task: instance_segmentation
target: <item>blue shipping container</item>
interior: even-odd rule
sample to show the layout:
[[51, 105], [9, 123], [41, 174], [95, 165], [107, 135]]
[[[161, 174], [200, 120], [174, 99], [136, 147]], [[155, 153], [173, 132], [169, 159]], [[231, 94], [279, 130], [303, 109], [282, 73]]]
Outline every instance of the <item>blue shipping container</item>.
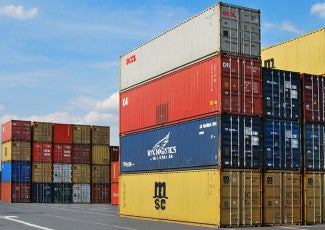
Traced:
[[260, 134], [260, 119], [257, 117], [248, 117], [236, 115], [223, 115], [221, 116], [214, 116], [196, 120], [180, 123], [173, 125], [137, 133], [121, 136], [120, 159], [121, 157], [121, 172], [130, 172], [160, 170], [203, 167], [254, 168], [259, 168], [261, 163]]
[[31, 182], [31, 163], [28, 161], [13, 161], [9, 162], [3, 162], [2, 165], [2, 181], [7, 182]]
[[324, 171], [325, 169], [325, 139], [324, 141], [325, 135], [325, 125], [321, 124], [307, 123], [304, 128], [304, 154], [305, 168], [308, 170], [320, 171]]
[[276, 119], [296, 120], [297, 121], [301, 119], [301, 91], [300, 74], [296, 72], [292, 72], [281, 70], [266, 68], [262, 68], [263, 90], [263, 105], [264, 117]]
[[284, 120], [266, 119], [264, 122], [264, 167], [268, 169], [284, 169], [297, 170], [301, 168], [301, 147], [300, 126], [299, 122], [293, 121]]
[[32, 186], [32, 202], [35, 203], [52, 203], [52, 184], [50, 183], [43, 184], [41, 183], [33, 183]]

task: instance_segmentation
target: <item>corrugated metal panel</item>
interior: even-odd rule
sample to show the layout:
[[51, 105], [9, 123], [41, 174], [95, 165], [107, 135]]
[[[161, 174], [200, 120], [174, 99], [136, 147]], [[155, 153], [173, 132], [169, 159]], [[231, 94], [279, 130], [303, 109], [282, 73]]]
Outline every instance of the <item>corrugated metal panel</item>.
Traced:
[[15, 161], [30, 161], [31, 159], [31, 146], [29, 141], [7, 141], [9, 142], [2, 143], [2, 162]]
[[38, 162], [51, 163], [52, 161], [53, 154], [52, 143], [50, 142], [33, 142], [32, 147], [33, 145], [32, 152], [32, 161], [34, 162]]
[[325, 28], [321, 29], [313, 32], [279, 44], [262, 50], [262, 58], [263, 62], [267, 65], [273, 60], [273, 67], [279, 69], [283, 69], [291, 71], [295, 71], [304, 73], [308, 73], [318, 75], [325, 75], [325, 51], [325, 43], [323, 42], [325, 39]]
[[73, 203], [90, 203], [91, 199], [91, 191], [90, 184], [74, 184], [73, 187], [73, 197], [72, 199]]
[[26, 141], [30, 141], [31, 139], [31, 123], [30, 121], [12, 120], [5, 123], [2, 126], [2, 142], [5, 142], [11, 140]]
[[303, 153], [304, 159], [304, 165], [306, 170], [323, 171], [325, 170], [325, 125], [323, 124], [308, 123], [304, 125], [304, 149]]
[[108, 165], [92, 165], [92, 183], [95, 184], [106, 184], [110, 183], [110, 166]]
[[53, 203], [72, 203], [72, 184], [70, 183], [53, 183]]
[[244, 170], [234, 170], [225, 171], [213, 170], [193, 170], [166, 172], [164, 173], [160, 172], [140, 174], [125, 174], [121, 175], [119, 187], [120, 199], [119, 209], [121, 215], [146, 217], [149, 218], [187, 222], [220, 226], [229, 226], [260, 225], [262, 221], [261, 216], [261, 206], [262, 202], [261, 191], [261, 175], [258, 171]]
[[72, 144], [72, 139], [73, 133], [72, 124], [62, 124], [54, 123], [53, 126], [53, 143], [57, 143]]
[[325, 121], [325, 77], [313, 75], [306, 74], [302, 74], [302, 90], [303, 94], [302, 105], [304, 118], [304, 122], [318, 122], [324, 123]]
[[264, 116], [267, 117], [276, 119], [301, 120], [301, 89], [300, 74], [296, 72], [292, 72], [281, 70], [267, 68], [263, 68], [262, 71], [263, 84], [264, 112]]
[[109, 165], [110, 163], [110, 147], [107, 145], [101, 145], [95, 144], [97, 145], [92, 145], [92, 164]]
[[119, 146], [110, 146], [110, 161], [113, 162], [118, 162], [119, 160], [119, 156], [120, 152], [119, 150]]
[[54, 164], [53, 165], [53, 183], [72, 183], [72, 165], [70, 164], [66, 164], [56, 163]]
[[123, 90], [185, 65], [196, 60], [201, 59], [209, 55], [222, 52], [229, 53], [236, 55], [242, 55], [260, 57], [260, 12], [256, 10], [220, 3], [212, 7], [193, 17], [146, 43], [124, 55], [120, 57], [121, 77], [121, 90]]
[[300, 123], [294, 121], [282, 120], [266, 119], [264, 122], [264, 133], [263, 131], [264, 139], [264, 167], [268, 169], [287, 169], [296, 170], [300, 169], [302, 165], [301, 146]]
[[120, 168], [120, 162], [112, 162], [111, 165], [111, 182], [113, 183], [117, 183], [119, 182]]
[[90, 179], [91, 175], [90, 171], [91, 169], [90, 165], [84, 164], [73, 164], [72, 169], [72, 182], [75, 183], [90, 183]]
[[36, 121], [32, 122], [32, 133], [33, 141], [36, 142], [52, 142], [52, 138], [53, 130], [52, 123], [40, 122], [34, 122]]
[[91, 200], [92, 200], [91, 203], [110, 203], [111, 199], [110, 198], [110, 184], [92, 184], [91, 189], [92, 189]]
[[13, 161], [9, 162], [5, 162], [1, 164], [2, 168], [2, 172], [1, 177], [2, 175], [2, 181], [7, 182], [30, 182], [31, 180], [31, 162]]
[[32, 186], [32, 202], [35, 203], [52, 203], [52, 183], [33, 183]]
[[117, 183], [112, 183], [111, 186], [111, 204], [114, 205], [118, 205], [119, 203], [119, 184]]
[[30, 203], [31, 201], [31, 195], [30, 193], [31, 187], [30, 183], [10, 182], [1, 182], [1, 200], [4, 201], [14, 203]]
[[191, 120], [204, 116], [224, 113], [233, 114], [240, 114], [250, 116], [257, 116], [262, 115], [262, 89], [261, 66], [260, 61], [254, 59], [232, 56], [215, 56], [213, 57], [147, 83], [127, 91], [120, 93], [120, 133], [125, 134], [136, 131], [143, 130], [182, 121]]
[[33, 162], [32, 165], [32, 182], [35, 183], [52, 183], [52, 178], [53, 174], [52, 169], [52, 164], [50, 163], [37, 163]]
[[302, 218], [301, 214], [302, 210], [302, 196], [301, 177], [300, 173], [295, 172], [291, 171], [285, 171], [269, 170], [264, 173], [263, 197], [264, 217], [263, 219], [265, 224], [279, 225], [280, 224], [298, 224], [302, 223]]
[[65, 144], [59, 143], [61, 144], [53, 144], [53, 162], [58, 163], [71, 163], [72, 161], [72, 145], [70, 144]]
[[78, 144], [90, 144], [91, 142], [91, 126], [89, 125], [73, 125], [73, 143]]
[[258, 117], [249, 117], [233, 115], [223, 115], [220, 122], [220, 116], [214, 116], [155, 129], [133, 134], [126, 135], [120, 137], [121, 151], [121, 172], [129, 172], [172, 169], [213, 166], [233, 168], [259, 168], [261, 160], [260, 146], [260, 121]]
[[105, 145], [110, 145], [110, 127], [108, 126], [92, 126], [92, 137], [91, 135], [92, 144]]
[[89, 144], [73, 144], [72, 147], [72, 163], [79, 164], [90, 164], [91, 162], [91, 145]]

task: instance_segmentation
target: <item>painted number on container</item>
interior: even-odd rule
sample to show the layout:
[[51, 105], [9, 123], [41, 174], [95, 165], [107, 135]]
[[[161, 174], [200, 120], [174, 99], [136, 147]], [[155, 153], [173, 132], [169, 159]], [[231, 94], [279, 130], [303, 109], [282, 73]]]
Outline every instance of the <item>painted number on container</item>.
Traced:
[[166, 195], [166, 183], [164, 182], [155, 182], [154, 189], [154, 197], [153, 195], [156, 210], [165, 210], [166, 208], [166, 200], [169, 198]]
[[134, 55], [130, 56], [130, 57], [126, 59], [126, 65], [134, 63], [136, 60], [136, 55]]

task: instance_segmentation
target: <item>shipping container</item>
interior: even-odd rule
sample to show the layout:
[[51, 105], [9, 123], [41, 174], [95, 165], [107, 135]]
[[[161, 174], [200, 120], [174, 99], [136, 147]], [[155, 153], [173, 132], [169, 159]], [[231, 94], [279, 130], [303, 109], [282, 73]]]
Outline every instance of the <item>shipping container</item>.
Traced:
[[221, 3], [219, 3], [167, 31], [146, 43], [120, 57], [120, 87], [122, 91], [136, 85], [193, 62], [219, 53], [225, 53], [235, 55], [241, 55], [260, 58], [260, 11]]
[[73, 164], [72, 169], [72, 182], [76, 184], [81, 183], [90, 183], [91, 181], [90, 176], [91, 178], [91, 166], [86, 164]]
[[304, 183], [304, 224], [310, 224], [325, 223], [325, 182], [324, 172], [310, 172], [305, 174]]
[[92, 126], [92, 137], [91, 135], [92, 144], [105, 145], [110, 145], [110, 127], [108, 126]]
[[301, 174], [297, 172], [293, 171], [283, 170], [269, 170], [264, 173], [263, 190], [263, 205], [264, 211], [263, 209], [264, 217], [263, 215], [264, 224], [269, 225], [292, 224], [302, 224], [302, 187]]
[[30, 161], [31, 159], [31, 145], [29, 141], [8, 141], [4, 143], [2, 143], [2, 162], [15, 161]]
[[120, 133], [124, 134], [170, 124], [202, 117], [224, 113], [251, 116], [261, 116], [263, 112], [262, 109], [262, 89], [261, 64], [259, 60], [248, 58], [233, 56], [215, 56], [187, 67], [127, 91], [120, 93]]
[[91, 126], [89, 125], [75, 125], [74, 123], [73, 128], [73, 143], [76, 144], [90, 144], [91, 142]]
[[303, 136], [304, 144], [303, 154], [304, 158], [304, 165], [306, 170], [319, 171], [325, 171], [325, 124], [307, 123], [304, 126], [304, 132]]
[[125, 135], [120, 137], [121, 151], [121, 163], [120, 168], [122, 173], [129, 172], [161, 170], [199, 167], [203, 167], [240, 168], [259, 168], [261, 165], [261, 150], [260, 146], [262, 142], [259, 137], [262, 131], [259, 118], [234, 115], [222, 115], [222, 117], [218, 116], [214, 116], [181, 123], [160, 128], [132, 134]]
[[90, 184], [73, 184], [73, 203], [90, 203], [91, 199], [91, 188]]
[[36, 121], [32, 122], [32, 138], [33, 142], [52, 142], [53, 130], [52, 123], [42, 122], [34, 122]]
[[113, 183], [117, 183], [119, 182], [120, 168], [120, 162], [112, 162], [111, 165], [111, 182]]
[[119, 183], [112, 183], [111, 186], [111, 204], [114, 205], [118, 205], [119, 203]]
[[35, 203], [52, 203], [52, 183], [33, 183], [32, 186], [32, 202]]
[[29, 161], [12, 161], [8, 162], [5, 162], [1, 164], [2, 168], [2, 182], [31, 182], [31, 162]]
[[91, 162], [91, 145], [89, 144], [72, 144], [72, 163], [77, 164], [90, 164]]
[[93, 184], [106, 184], [110, 183], [110, 166], [108, 165], [92, 165], [92, 170], [91, 172], [92, 176], [91, 180]]
[[54, 164], [53, 165], [53, 183], [72, 183], [72, 165], [70, 164], [66, 164], [56, 163]]
[[110, 163], [110, 147], [107, 145], [103, 145], [95, 144], [97, 145], [92, 145], [92, 164], [109, 165]]
[[53, 203], [72, 203], [72, 184], [70, 183], [53, 183]]
[[54, 123], [53, 126], [53, 143], [71, 144], [73, 139], [72, 140], [73, 133], [72, 124], [62, 124]]
[[1, 200], [6, 202], [15, 203], [30, 203], [31, 201], [31, 187], [30, 183], [10, 182], [3, 182], [2, 180], [1, 185]]
[[71, 144], [55, 143], [57, 144], [53, 144], [53, 162], [58, 163], [71, 163], [72, 161], [72, 144]]
[[31, 139], [31, 123], [30, 121], [12, 120], [7, 122], [2, 125], [2, 142], [5, 142], [11, 140], [16, 141], [14, 140], [21, 141], [30, 141]]
[[50, 142], [33, 142], [32, 145], [32, 161], [34, 162], [47, 163], [51, 163], [52, 161], [53, 154], [52, 143]]
[[91, 195], [91, 203], [105, 203], [107, 204], [111, 202], [110, 195], [110, 184], [92, 184], [91, 187], [92, 192]]
[[212, 169], [194, 170], [132, 174], [122, 174], [120, 178], [119, 189], [119, 207], [120, 215], [127, 216], [137, 216], [156, 219], [177, 221], [201, 224], [215, 225], [219, 227], [224, 226], [242, 226], [261, 225], [262, 221], [261, 216], [262, 199], [261, 194], [261, 173], [257, 170], [241, 170], [231, 169], [223, 171]]
[[119, 156], [120, 152], [119, 150], [119, 146], [110, 146], [110, 160], [111, 162], [115, 162], [119, 161]]
[[53, 179], [52, 180], [53, 174], [52, 167], [52, 163], [39, 163], [33, 162], [32, 165], [32, 183], [52, 183]]
[[321, 76], [306, 74], [302, 74], [302, 90], [303, 94], [302, 103], [304, 122], [325, 123], [325, 76]]
[[262, 68], [263, 88], [264, 107], [263, 109], [264, 113], [264, 117], [272, 118], [276, 119], [297, 120], [301, 120], [301, 89], [300, 74], [297, 72], [291, 72], [283, 70], [274, 69], [268, 68]]
[[273, 67], [279, 69], [283, 69], [291, 71], [295, 71], [303, 73], [308, 73], [318, 75], [325, 75], [325, 51], [325, 43], [323, 42], [325, 39], [325, 28], [323, 28], [318, 30], [275, 45], [262, 50], [261, 54], [265, 67]]
[[267, 169], [277, 169], [300, 170], [302, 165], [301, 146], [300, 123], [296, 121], [268, 119], [267, 119], [264, 122], [264, 129], [263, 133], [264, 137], [264, 167]]

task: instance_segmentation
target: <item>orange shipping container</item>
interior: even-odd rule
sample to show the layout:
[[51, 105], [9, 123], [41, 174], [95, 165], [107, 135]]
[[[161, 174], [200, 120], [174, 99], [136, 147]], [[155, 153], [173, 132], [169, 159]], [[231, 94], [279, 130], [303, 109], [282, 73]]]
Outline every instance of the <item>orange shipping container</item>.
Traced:
[[117, 205], [119, 204], [118, 200], [119, 202], [119, 184], [117, 183], [112, 183], [111, 186], [111, 204], [113, 205]]
[[113, 183], [117, 183], [119, 182], [120, 168], [120, 162], [112, 162], [111, 165], [111, 182]]

